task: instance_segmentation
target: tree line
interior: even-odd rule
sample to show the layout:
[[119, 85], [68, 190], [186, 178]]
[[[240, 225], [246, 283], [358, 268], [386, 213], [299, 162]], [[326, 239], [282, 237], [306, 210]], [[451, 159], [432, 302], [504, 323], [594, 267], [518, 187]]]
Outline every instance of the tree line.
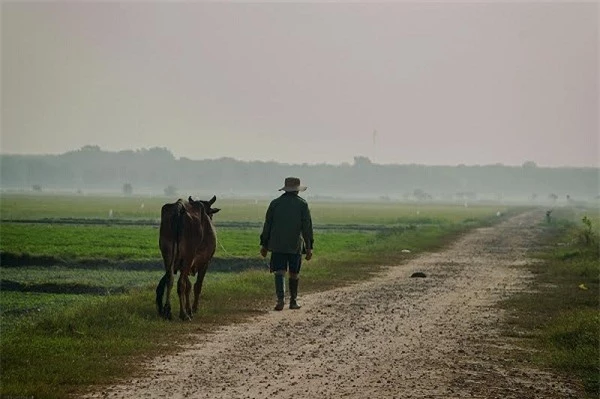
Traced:
[[378, 164], [365, 157], [356, 156], [352, 163], [332, 164], [291, 164], [257, 161], [242, 161], [231, 158], [194, 160], [187, 158], [176, 158], [166, 147], [112, 152], [103, 150], [96, 146], [85, 146], [80, 149], [57, 155], [0, 155], [1, 183], [2, 190], [73, 190], [81, 193], [90, 190], [100, 190], [125, 194], [148, 193], [171, 196], [181, 193], [248, 195], [274, 195], [286, 176], [298, 176], [310, 188], [309, 195], [317, 197], [365, 197], [386, 199], [409, 199], [422, 201], [440, 199], [468, 200], [485, 199], [497, 200], [512, 198], [536, 200], [598, 200], [600, 180], [600, 168], [560, 167], [554, 168], [540, 167], [530, 160], [519, 167], [499, 164], [485, 165], [431, 166], [414, 164]]

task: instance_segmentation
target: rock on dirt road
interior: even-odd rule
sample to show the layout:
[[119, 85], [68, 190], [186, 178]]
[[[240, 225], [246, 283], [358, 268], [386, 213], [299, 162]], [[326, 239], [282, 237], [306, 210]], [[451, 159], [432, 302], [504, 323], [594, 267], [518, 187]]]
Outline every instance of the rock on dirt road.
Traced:
[[[521, 362], [510, 360], [506, 352], [512, 348], [509, 339], [498, 334], [504, 314], [494, 304], [516, 292], [526, 289], [531, 278], [526, 268], [528, 250], [537, 246], [540, 232], [536, 226], [544, 217], [543, 212], [530, 212], [510, 218], [496, 226], [474, 230], [439, 252], [424, 254], [402, 265], [391, 267], [374, 279], [348, 287], [300, 297], [302, 309], [268, 313], [241, 324], [226, 327], [216, 333], [197, 336], [193, 345], [179, 353], [154, 359], [149, 366], [148, 377], [124, 381], [121, 385], [101, 388], [87, 397], [130, 398], [452, 398], [580, 398], [575, 384]], [[409, 278], [415, 271], [423, 272], [427, 278]]]

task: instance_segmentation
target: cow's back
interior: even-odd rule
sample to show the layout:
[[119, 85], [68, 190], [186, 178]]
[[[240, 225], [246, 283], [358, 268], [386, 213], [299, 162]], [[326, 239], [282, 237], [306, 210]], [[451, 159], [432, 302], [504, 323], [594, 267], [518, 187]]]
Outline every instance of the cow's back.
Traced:
[[193, 206], [188, 202], [178, 200], [177, 202], [163, 205], [161, 209], [161, 221], [159, 235], [159, 245], [166, 268], [170, 264], [174, 255], [174, 269], [175, 273], [180, 267], [190, 267], [189, 273], [193, 275], [199, 270], [207, 267], [216, 250], [216, 235], [214, 227], [210, 218], [204, 211]]

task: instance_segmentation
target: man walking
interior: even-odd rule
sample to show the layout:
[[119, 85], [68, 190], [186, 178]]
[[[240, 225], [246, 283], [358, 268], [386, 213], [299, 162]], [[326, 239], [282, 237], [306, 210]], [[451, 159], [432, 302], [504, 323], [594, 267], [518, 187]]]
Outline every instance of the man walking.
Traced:
[[313, 234], [311, 214], [307, 202], [297, 194], [301, 191], [305, 191], [307, 187], [300, 185], [300, 179], [295, 177], [289, 177], [285, 179], [284, 186], [278, 191], [285, 191], [282, 195], [271, 202], [266, 213], [263, 230], [260, 236], [261, 254], [264, 258], [271, 250], [270, 271], [275, 275], [275, 288], [277, 299], [275, 310], [279, 311], [283, 309], [285, 301], [285, 284], [284, 280], [286, 272], [290, 272], [288, 282], [290, 294], [289, 309], [299, 309], [300, 307], [297, 303], [297, 296], [302, 253], [304, 253], [307, 261], [312, 258], [313, 242]]

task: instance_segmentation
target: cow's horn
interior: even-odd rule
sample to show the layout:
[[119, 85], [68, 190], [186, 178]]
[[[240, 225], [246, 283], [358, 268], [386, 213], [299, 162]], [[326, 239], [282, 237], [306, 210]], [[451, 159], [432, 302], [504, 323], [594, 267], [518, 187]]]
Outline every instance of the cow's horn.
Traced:
[[210, 206], [211, 205], [216, 201], [216, 196], [215, 194], [209, 202]]

